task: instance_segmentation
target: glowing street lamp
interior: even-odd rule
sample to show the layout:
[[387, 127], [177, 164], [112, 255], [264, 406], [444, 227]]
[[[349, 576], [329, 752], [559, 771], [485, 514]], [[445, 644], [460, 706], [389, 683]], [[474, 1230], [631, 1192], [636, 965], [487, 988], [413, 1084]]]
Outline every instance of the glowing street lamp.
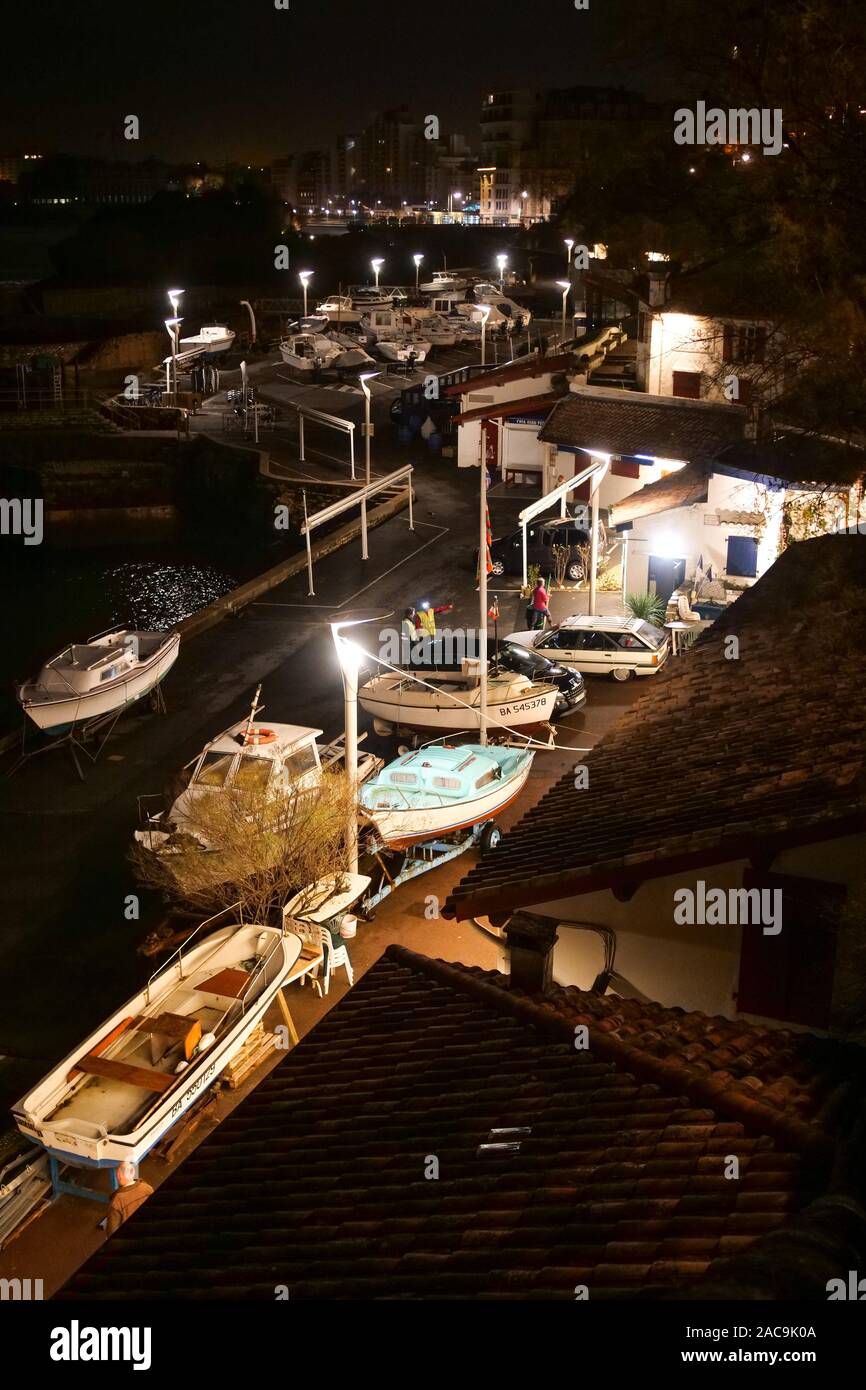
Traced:
[[567, 249], [567, 267], [570, 267], [571, 263], [574, 244], [574, 240], [569, 238], [563, 239]]
[[174, 318], [178, 316], [179, 305], [180, 297], [186, 292], [182, 289], [171, 289], [167, 291], [167, 296], [171, 304]]
[[377, 289], [379, 286], [379, 278], [381, 269], [384, 263], [384, 258], [375, 258], [371, 260], [371, 264], [375, 278], [375, 285]]
[[375, 618], [345, 620], [330, 624], [340, 666], [344, 689], [345, 763], [350, 793], [350, 808], [347, 829], [348, 871], [353, 874], [358, 874], [358, 831], [357, 812], [358, 758], [357, 705], [359, 671], [365, 656], [361, 648], [350, 638], [343, 636], [343, 629], [355, 627], [367, 622], [382, 621]]
[[309, 282], [315, 272], [309, 271], [301, 271], [299, 274], [299, 279], [302, 285], [304, 301], [304, 317], [307, 317], [308, 311], [308, 288]]
[[482, 329], [481, 334], [481, 366], [486, 365], [486, 331], [487, 323], [491, 310], [492, 305], [483, 305], [481, 308]]
[[508, 256], [505, 254], [499, 254], [496, 259], [499, 270], [500, 288], [501, 294], [504, 290], [504, 273], [508, 260]]
[[416, 296], [419, 292], [420, 267], [424, 258], [424, 254], [416, 253], [413, 257], [416, 269]]
[[[371, 379], [378, 376], [379, 372], [360, 373], [359, 380], [365, 399], [365, 418], [364, 431], [366, 444], [365, 449], [365, 476], [366, 486], [369, 487], [371, 480], [371, 439], [373, 431], [371, 421], [371, 393], [367, 383]], [[364, 534], [363, 558], [367, 559], [366, 550], [366, 534]]]
[[556, 282], [558, 287], [562, 289], [562, 314], [561, 341], [564, 342], [566, 335], [566, 304], [568, 295], [571, 289], [571, 285], [570, 281], [561, 280]]
[[165, 319], [165, 326], [171, 339], [172, 349], [173, 402], [177, 403], [178, 381], [178, 373], [177, 358], [179, 339], [179, 329], [182, 322], [182, 318]]

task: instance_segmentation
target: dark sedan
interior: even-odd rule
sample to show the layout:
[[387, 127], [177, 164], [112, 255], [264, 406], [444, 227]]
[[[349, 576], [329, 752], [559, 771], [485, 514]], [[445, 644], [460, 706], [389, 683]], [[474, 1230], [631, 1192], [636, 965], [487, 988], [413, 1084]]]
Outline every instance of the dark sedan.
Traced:
[[582, 707], [586, 700], [586, 690], [583, 678], [578, 671], [564, 667], [517, 643], [500, 639], [496, 652], [492, 642], [489, 648], [491, 660], [495, 660], [505, 669], [528, 677], [533, 680], [555, 686], [559, 692], [555, 707], [555, 713], [560, 715]]

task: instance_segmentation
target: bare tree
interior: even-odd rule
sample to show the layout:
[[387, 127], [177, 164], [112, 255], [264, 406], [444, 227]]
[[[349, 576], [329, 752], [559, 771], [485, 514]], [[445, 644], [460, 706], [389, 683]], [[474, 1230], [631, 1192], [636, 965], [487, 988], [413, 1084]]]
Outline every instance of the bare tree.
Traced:
[[313, 791], [303, 790], [277, 799], [260, 790], [230, 788], [195, 798], [185, 815], [184, 827], [156, 851], [137, 843], [130, 854], [140, 883], [163, 894], [172, 905], [211, 915], [239, 902], [243, 919], [264, 922], [292, 896], [311, 890], [316, 881], [335, 876], [338, 882], [348, 867], [347, 830], [350, 816], [356, 813], [352, 789], [345, 772], [323, 772], [320, 785]]

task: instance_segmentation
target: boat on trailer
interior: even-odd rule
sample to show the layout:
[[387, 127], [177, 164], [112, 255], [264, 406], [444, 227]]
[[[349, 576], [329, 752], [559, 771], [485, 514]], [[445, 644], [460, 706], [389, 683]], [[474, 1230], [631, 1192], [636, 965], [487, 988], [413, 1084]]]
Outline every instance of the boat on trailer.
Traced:
[[44, 665], [36, 679], [18, 686], [18, 699], [25, 713], [45, 733], [60, 734], [88, 721], [118, 713], [154, 690], [173, 666], [179, 653], [180, 634], [118, 629], [92, 637], [82, 644], [71, 644]]
[[[468, 658], [462, 662], [461, 671], [439, 672], [424, 670], [423, 679], [407, 672], [390, 672], [373, 677], [362, 686], [358, 695], [359, 703], [373, 717], [375, 731], [383, 735], [401, 729], [436, 734], [473, 730], [481, 728], [480, 660]], [[549, 722], [555, 711], [557, 689], [519, 674], [502, 670], [488, 675], [485, 725], [489, 736], [496, 739], [550, 732]]]
[[[265, 725], [257, 721], [264, 707], [259, 702], [261, 686], [257, 687], [249, 715], [213, 738], [184, 768], [189, 774], [187, 783], [168, 810], [146, 815], [143, 827], [135, 832], [135, 841], [156, 854], [177, 853], [194, 841], [203, 851], [210, 848], [197, 824], [196, 804], [203, 797], [242, 795], [246, 793], [266, 797], [277, 811], [282, 801], [289, 817], [299, 795], [314, 794], [321, 785], [323, 773], [335, 767], [346, 757], [343, 739], [320, 747], [321, 729], [276, 722]], [[370, 753], [358, 752], [358, 780], [362, 782], [381, 768], [382, 760]], [[140, 805], [150, 799], [141, 797]]]
[[490, 822], [519, 796], [529, 775], [535, 753], [527, 749], [512, 749], [463, 743], [453, 746], [445, 743], [429, 745], [404, 755], [387, 766], [361, 789], [360, 804], [384, 845], [391, 849], [402, 849], [439, 839]]
[[11, 1111], [19, 1130], [59, 1161], [94, 1167], [113, 1166], [124, 1160], [138, 1163], [196, 1100], [213, 1084], [258, 1025], [289, 976], [303, 945], [288, 921], [280, 929], [254, 924], [231, 924], [193, 941], [211, 924], [204, 923], [147, 984], [46, 1075]]

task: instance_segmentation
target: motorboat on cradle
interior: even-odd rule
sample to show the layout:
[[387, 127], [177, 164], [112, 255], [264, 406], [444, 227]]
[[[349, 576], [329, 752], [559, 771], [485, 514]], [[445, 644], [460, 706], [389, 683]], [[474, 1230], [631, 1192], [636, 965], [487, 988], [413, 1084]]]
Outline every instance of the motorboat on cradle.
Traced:
[[378, 836], [388, 848], [401, 849], [489, 822], [519, 796], [529, 775], [535, 753], [525, 749], [517, 750], [470, 744], [454, 746], [433, 744], [408, 753], [393, 761], [361, 789], [360, 809], [369, 817]]
[[202, 327], [197, 335], [179, 339], [179, 352], [187, 352], [202, 348], [205, 357], [212, 358], [221, 356], [231, 348], [236, 336], [234, 332], [224, 325], [210, 325]]
[[[143, 828], [135, 832], [136, 842], [155, 853], [177, 853], [195, 840], [203, 851], [210, 848], [196, 817], [196, 803], [203, 797], [249, 793], [267, 798], [277, 811], [281, 802], [285, 803], [286, 815], [290, 815], [299, 795], [314, 794], [321, 785], [323, 773], [336, 768], [346, 755], [342, 738], [320, 748], [321, 729], [275, 722], [265, 727], [255, 722], [261, 711], [257, 689], [249, 717], [235, 723], [207, 743], [198, 755], [185, 765], [184, 773], [191, 769], [186, 786], [167, 811], [146, 816]], [[358, 779], [361, 783], [381, 768], [383, 760], [359, 750]]]
[[524, 327], [528, 326], [532, 318], [532, 311], [503, 294], [499, 287], [491, 283], [482, 282], [474, 287], [474, 299], [477, 304], [490, 306], [506, 319], [511, 319], [515, 322], [522, 321]]
[[376, 348], [383, 360], [388, 362], [411, 363], [423, 363], [431, 349], [431, 342], [427, 339], [413, 333], [406, 333], [380, 339], [376, 344]]
[[341, 349], [330, 338], [312, 333], [303, 332], [291, 336], [281, 342], [279, 348], [283, 362], [294, 372], [301, 376], [310, 376], [315, 372], [332, 366], [340, 355]]
[[352, 286], [349, 291], [349, 296], [354, 310], [362, 315], [374, 308], [389, 308], [394, 302], [394, 295], [392, 291], [386, 288], [376, 288], [368, 286]]
[[450, 321], [440, 315], [429, 310], [421, 309], [415, 309], [407, 311], [413, 325], [414, 331], [430, 342], [433, 347], [449, 347], [455, 345], [461, 335], [457, 324], [454, 320]]
[[54, 734], [64, 733], [81, 723], [119, 712], [155, 689], [171, 669], [179, 653], [180, 634], [115, 629], [91, 638], [84, 644], [71, 644], [44, 665], [36, 679], [18, 686], [17, 697], [24, 711], [43, 732]]
[[435, 295], [445, 292], [455, 294], [466, 291], [470, 281], [456, 273], [441, 270], [434, 271], [432, 277], [429, 281], [421, 283], [419, 287], [421, 293]]
[[94, 1167], [112, 1166], [123, 1160], [138, 1163], [224, 1070], [262, 1020], [276, 994], [289, 979], [303, 947], [300, 937], [291, 932], [290, 919], [281, 930], [256, 924], [231, 924], [193, 941], [210, 924], [204, 922], [138, 993], [107, 1019], [12, 1108], [17, 1128], [59, 1160]]
[[326, 319], [329, 323], [339, 327], [340, 323], [351, 325], [360, 323], [363, 311], [354, 307], [352, 298], [348, 295], [333, 295], [316, 306], [316, 314]]
[[349, 372], [356, 372], [375, 365], [375, 360], [361, 345], [363, 339], [355, 339], [351, 335], [332, 331], [327, 335], [330, 339], [340, 350], [339, 355], [334, 358], [331, 365], [338, 373]]
[[[390, 672], [373, 677], [360, 688], [358, 698], [363, 709], [372, 715], [376, 732], [384, 735], [401, 729], [437, 734], [478, 729], [481, 725], [480, 664], [479, 659], [465, 658], [460, 672], [431, 672], [425, 669], [423, 679], [405, 672]], [[489, 738], [495, 739], [549, 732], [549, 722], [555, 711], [557, 692], [553, 686], [535, 682], [526, 676], [502, 670], [488, 673], [485, 721]]]

